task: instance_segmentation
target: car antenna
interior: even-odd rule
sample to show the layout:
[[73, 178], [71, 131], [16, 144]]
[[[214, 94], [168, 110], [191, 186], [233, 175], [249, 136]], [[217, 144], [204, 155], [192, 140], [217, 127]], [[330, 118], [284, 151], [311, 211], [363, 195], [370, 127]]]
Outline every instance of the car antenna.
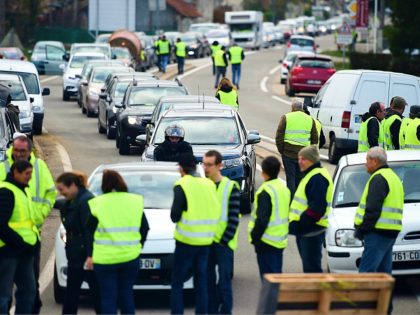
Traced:
[[203, 110], [205, 108], [204, 95], [204, 91], [202, 96]]

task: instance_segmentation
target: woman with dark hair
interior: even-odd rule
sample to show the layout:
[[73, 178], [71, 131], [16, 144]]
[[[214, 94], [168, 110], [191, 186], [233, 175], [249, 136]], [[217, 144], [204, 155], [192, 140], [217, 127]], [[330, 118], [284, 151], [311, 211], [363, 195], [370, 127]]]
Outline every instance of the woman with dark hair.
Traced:
[[84, 265], [88, 255], [89, 250], [92, 246], [92, 241], [90, 236], [85, 227], [90, 212], [88, 204], [88, 200], [92, 199], [94, 196], [87, 188], [87, 176], [81, 173], [67, 172], [60, 175], [57, 179], [56, 186], [61, 195], [65, 197], [65, 203], [58, 201], [54, 207], [60, 209], [61, 219], [66, 231], [65, 238], [66, 236], [65, 249], [68, 262], [67, 277], [67, 284], [62, 314], [76, 314], [78, 310], [78, 303], [82, 281], [87, 280], [94, 301], [96, 314], [100, 314], [100, 302], [96, 279], [93, 272], [85, 270]]
[[89, 201], [89, 205], [91, 213], [87, 227], [94, 236], [93, 249], [86, 262], [87, 267], [93, 267], [98, 282], [101, 295], [101, 309], [103, 314], [117, 314], [118, 307], [122, 314], [135, 314], [133, 290], [140, 263], [139, 259], [140, 253], [146, 239], [149, 228], [147, 220], [144, 214], [143, 197], [136, 194], [128, 193], [127, 185], [119, 173], [112, 170], [104, 170], [102, 180], [102, 188], [103, 194]]

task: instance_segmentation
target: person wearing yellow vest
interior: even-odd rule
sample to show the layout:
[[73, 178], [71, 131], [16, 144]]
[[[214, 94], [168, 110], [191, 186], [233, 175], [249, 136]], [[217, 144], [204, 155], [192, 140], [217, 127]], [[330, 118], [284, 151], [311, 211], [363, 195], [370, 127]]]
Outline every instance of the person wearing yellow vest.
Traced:
[[226, 77], [225, 77], [220, 80], [220, 82], [215, 97], [220, 100], [221, 104], [229, 105], [230, 106], [237, 110], [239, 109], [238, 94], [234, 86], [230, 80]]
[[390, 108], [386, 114], [383, 122], [384, 136], [384, 144], [386, 150], [400, 150], [399, 136], [401, 125], [403, 119], [402, 115], [408, 103], [402, 97], [396, 96], [391, 99]]
[[333, 182], [329, 173], [320, 163], [319, 150], [317, 146], [313, 145], [304, 148], [299, 151], [299, 166], [304, 175], [294, 195], [290, 206], [289, 219], [289, 233], [295, 235], [298, 251], [302, 260], [303, 270], [306, 273], [322, 273], [323, 271], [321, 263], [322, 259], [322, 247], [325, 237], [325, 231], [328, 226], [328, 215], [330, 211], [332, 199]]
[[27, 187], [32, 175], [32, 165], [26, 160], [18, 160], [12, 165], [5, 181], [0, 182], [0, 296], [0, 314], [9, 314], [9, 303], [12, 299], [13, 284], [16, 285], [18, 294], [15, 295], [16, 303], [16, 307], [15, 314], [32, 314], [35, 299], [37, 290], [34, 272], [34, 256], [39, 240], [39, 233], [34, 221], [30, 189]]
[[275, 139], [277, 148], [281, 155], [286, 175], [286, 181], [292, 197], [302, 177], [302, 175], [298, 163], [298, 152], [304, 147], [314, 144], [318, 144], [318, 133], [315, 122], [312, 118], [303, 111], [303, 103], [295, 98], [291, 105], [291, 112], [281, 116]]
[[416, 105], [410, 106], [410, 116], [409, 123], [405, 126], [403, 131], [404, 143], [404, 150], [420, 150], [420, 106]]
[[239, 84], [241, 76], [241, 67], [242, 61], [245, 57], [244, 53], [243, 48], [237, 45], [237, 43], [233, 42], [232, 46], [229, 48], [228, 52], [229, 60], [231, 64], [232, 72], [232, 80], [237, 89], [239, 89]]
[[156, 57], [156, 64], [160, 72], [161, 70], [162, 72], [161, 67], [161, 60], [158, 45], [159, 47], [159, 41], [161, 40], [161, 36], [158, 36], [154, 42], [154, 48], [157, 59]]
[[[208, 263], [208, 291], [209, 301], [208, 314], [232, 314], [233, 304], [233, 296], [231, 279], [233, 273], [234, 251], [236, 250], [238, 241], [238, 230], [240, 214], [240, 192], [238, 183], [221, 175], [222, 163], [222, 156], [218, 151], [210, 150], [203, 156], [203, 164], [206, 177], [213, 181], [216, 185], [217, 189], [217, 195], [221, 205], [222, 211], [213, 243], [210, 248]], [[218, 276], [216, 278], [216, 267]]]
[[178, 74], [183, 74], [184, 72], [184, 68], [186, 53], [186, 43], [181, 40], [181, 38], [177, 38], [175, 45], [175, 54], [177, 59], [178, 69]]
[[165, 35], [162, 35], [161, 39], [159, 41], [158, 39], [157, 48], [160, 58], [160, 70], [164, 73], [166, 73], [166, 68], [169, 62], [169, 58], [171, 50], [171, 46]]
[[214, 60], [215, 54], [216, 52], [221, 49], [221, 46], [218, 41], [213, 41], [213, 42], [210, 47], [211, 51], [212, 67], [212, 74], [215, 75], [216, 73], [215, 58]]
[[[46, 218], [49, 214], [55, 201], [57, 194], [53, 177], [47, 165], [43, 160], [36, 158], [33, 152], [32, 141], [23, 134], [15, 133], [12, 147], [7, 150], [6, 155], [6, 160], [0, 163], [0, 182], [6, 179], [7, 174], [14, 163], [19, 160], [25, 160], [30, 162], [33, 167], [32, 170], [33, 174], [29, 183], [29, 189], [31, 193], [33, 203], [34, 219], [39, 230], [41, 230], [43, 224]], [[33, 314], [39, 314], [42, 304], [39, 293], [39, 285], [38, 280], [40, 272], [41, 247], [41, 243], [39, 242], [35, 252], [34, 265], [34, 269], [37, 286], [37, 295], [35, 300]]]
[[384, 138], [383, 127], [382, 122], [386, 114], [385, 105], [379, 102], [375, 102], [370, 105], [369, 111], [362, 115], [362, 121], [359, 132], [358, 141], [358, 152], [367, 152], [369, 148], [377, 146], [383, 147], [384, 143]]
[[104, 170], [102, 180], [102, 190], [103, 194], [88, 201], [91, 214], [86, 225], [93, 236], [93, 251], [88, 253], [88, 257], [85, 264], [88, 269], [93, 269], [99, 286], [102, 314], [116, 314], [119, 307], [121, 314], [135, 314], [135, 308], [133, 290], [140, 264], [140, 253], [148, 234], [149, 226], [144, 211], [144, 203], [143, 196], [128, 192], [128, 187], [121, 175], [117, 172], [112, 170]]
[[207, 314], [208, 310], [208, 281], [207, 277], [208, 259], [209, 250], [214, 240], [221, 214], [221, 206], [217, 196], [216, 186], [210, 179], [198, 177], [196, 173], [196, 160], [193, 154], [187, 154], [180, 157], [178, 164], [181, 177], [174, 185], [174, 197], [170, 215], [172, 220], [176, 225], [174, 233], [175, 243], [175, 247], [170, 298], [171, 310], [171, 314], [183, 314], [184, 310], [183, 297], [183, 284], [190, 275], [190, 271], [193, 270], [195, 297], [195, 310], [196, 314]]
[[[379, 147], [373, 147], [367, 152], [366, 159], [366, 166], [367, 172], [371, 175], [362, 194], [360, 202], [356, 212], [354, 221], [355, 227], [355, 236], [364, 242], [364, 247], [359, 268], [359, 272], [384, 272], [390, 274], [392, 273], [392, 258], [393, 246], [398, 235], [402, 228], [402, 223], [404, 203], [404, 189], [400, 178], [387, 164], [387, 156], [385, 150]], [[388, 314], [391, 314], [392, 308], [391, 302]]]
[[228, 64], [228, 61], [226, 52], [226, 48], [225, 46], [221, 46], [220, 50], [217, 50], [214, 57], [216, 69], [216, 76], [215, 83], [214, 87], [217, 89], [219, 82], [220, 77], [224, 78], [226, 76], [226, 72]]
[[283, 181], [278, 178], [281, 165], [279, 160], [273, 156], [269, 156], [262, 161], [262, 176], [264, 181], [258, 190], [255, 197], [254, 211], [251, 214], [251, 218], [248, 226], [249, 240], [255, 247], [261, 282], [265, 273], [282, 273], [283, 253], [288, 243], [288, 223], [289, 207], [291, 195], [289, 190]]
[[[318, 119], [314, 118], [313, 119], [315, 123], [318, 136], [318, 146], [320, 150], [325, 144], [325, 137], [323, 131], [321, 122]], [[303, 110], [306, 114], [310, 116], [310, 113], [306, 104], [303, 104]]]

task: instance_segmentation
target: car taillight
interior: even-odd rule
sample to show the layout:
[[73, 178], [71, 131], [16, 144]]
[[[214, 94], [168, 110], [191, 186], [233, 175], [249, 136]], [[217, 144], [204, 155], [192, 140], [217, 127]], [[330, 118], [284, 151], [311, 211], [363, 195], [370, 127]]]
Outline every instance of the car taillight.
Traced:
[[347, 111], [344, 111], [342, 117], [341, 128], [349, 128], [350, 126], [351, 112]]
[[287, 63], [283, 63], [283, 67], [286, 68], [288, 68], [288, 64]]
[[289, 41], [287, 45], [288, 48], [292, 47], [291, 46], [291, 42]]
[[24, 60], [25, 58], [26, 57], [22, 56], [21, 55], [20, 60]]
[[328, 69], [327, 68], [327, 73], [330, 74], [334, 74], [336, 71], [336, 69], [332, 68]]
[[292, 70], [292, 74], [295, 75], [299, 73], [303, 72], [304, 69], [302, 67], [298, 66], [294, 67]]

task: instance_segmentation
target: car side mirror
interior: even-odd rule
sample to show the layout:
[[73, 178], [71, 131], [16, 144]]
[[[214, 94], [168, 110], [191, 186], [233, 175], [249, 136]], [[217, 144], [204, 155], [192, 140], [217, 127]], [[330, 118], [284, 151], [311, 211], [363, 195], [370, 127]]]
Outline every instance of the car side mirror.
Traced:
[[82, 76], [80, 74], [76, 74], [75, 77], [75, 78], [80, 79], [82, 79]]
[[279, 58], [278, 63], [282, 63], [283, 61], [284, 60], [280, 59]]
[[99, 96], [100, 99], [102, 99], [106, 100], [108, 95], [107, 93], [100, 93]]
[[60, 69], [64, 71], [66, 66], [64, 65], [66, 64], [60, 64], [59, 66], [59, 70]]
[[258, 130], [250, 130], [249, 129], [248, 134], [259, 135], [260, 135]]
[[261, 140], [261, 139], [260, 135], [252, 134], [248, 134], [247, 140], [247, 144], [256, 144], [260, 142]]
[[34, 98], [32, 97], [28, 98], [30, 99], [30, 103], [33, 103], [34, 102]]
[[88, 85], [88, 83], [86, 79], [82, 79], [80, 82], [81, 85], [86, 86]]
[[122, 103], [120, 102], [118, 102], [114, 104], [115, 107], [119, 109], [122, 109], [124, 107]]
[[313, 107], [314, 103], [314, 98], [311, 96], [304, 96], [304, 105], [306, 105], [308, 107]]
[[144, 145], [146, 144], [146, 136], [147, 135], [143, 134], [138, 136], [135, 138], [135, 141], [137, 144]]
[[42, 92], [43, 97], [44, 96], [46, 96], [50, 95], [50, 89], [48, 88], [44, 88]]
[[70, 54], [66, 52], [67, 53], [63, 54], [62, 59], [65, 61], [69, 61], [70, 57]]

